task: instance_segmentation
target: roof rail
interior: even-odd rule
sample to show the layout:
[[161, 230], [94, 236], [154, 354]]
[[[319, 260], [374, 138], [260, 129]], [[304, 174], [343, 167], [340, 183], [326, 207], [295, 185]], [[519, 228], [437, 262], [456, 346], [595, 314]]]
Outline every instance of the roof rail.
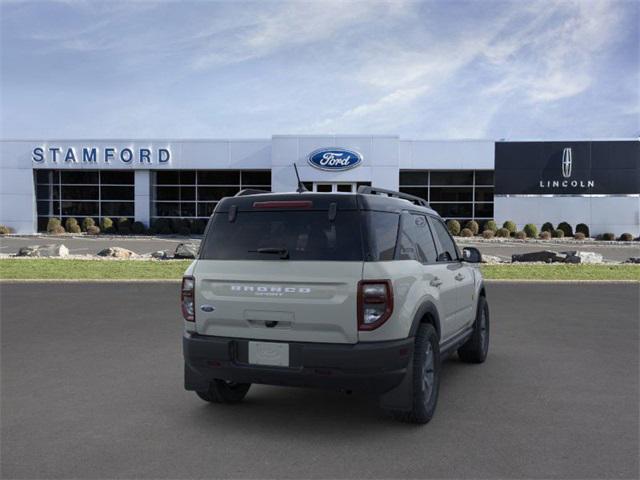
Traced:
[[357, 193], [361, 194], [382, 195], [406, 200], [418, 205], [428, 208], [431, 208], [426, 200], [419, 197], [404, 193], [395, 191], [389, 190], [368, 186], [359, 186]]
[[236, 197], [253, 195], [271, 193], [270, 191], [248, 188], [246, 189], [242, 189], [233, 196]]

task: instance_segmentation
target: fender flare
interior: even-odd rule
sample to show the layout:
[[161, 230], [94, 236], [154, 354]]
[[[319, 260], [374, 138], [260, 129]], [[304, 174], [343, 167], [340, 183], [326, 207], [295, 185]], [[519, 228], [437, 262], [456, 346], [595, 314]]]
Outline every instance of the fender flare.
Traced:
[[435, 328], [439, 338], [441, 337], [441, 330], [440, 319], [438, 311], [436, 307], [432, 301], [427, 300], [419, 307], [414, 317], [410, 331], [409, 337], [414, 337], [416, 334], [419, 326], [421, 322], [425, 315], [429, 314], [433, 318], [434, 328]]

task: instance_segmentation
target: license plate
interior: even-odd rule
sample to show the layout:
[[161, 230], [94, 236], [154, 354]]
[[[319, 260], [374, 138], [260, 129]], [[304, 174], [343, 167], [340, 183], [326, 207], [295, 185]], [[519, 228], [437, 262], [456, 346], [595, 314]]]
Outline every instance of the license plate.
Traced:
[[261, 342], [256, 342], [250, 341], [248, 351], [250, 364], [289, 367], [289, 344], [285, 343]]

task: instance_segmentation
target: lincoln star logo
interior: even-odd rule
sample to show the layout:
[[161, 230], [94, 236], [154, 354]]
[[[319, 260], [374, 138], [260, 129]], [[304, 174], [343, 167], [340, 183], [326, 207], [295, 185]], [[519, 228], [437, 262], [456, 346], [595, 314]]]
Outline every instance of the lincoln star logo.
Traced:
[[359, 165], [362, 161], [362, 155], [358, 152], [351, 150], [340, 148], [321, 148], [310, 153], [308, 159], [309, 164], [318, 169], [330, 171], [339, 171], [351, 169]]
[[564, 178], [570, 178], [572, 170], [572, 149], [569, 147], [563, 149], [562, 160], [562, 173]]

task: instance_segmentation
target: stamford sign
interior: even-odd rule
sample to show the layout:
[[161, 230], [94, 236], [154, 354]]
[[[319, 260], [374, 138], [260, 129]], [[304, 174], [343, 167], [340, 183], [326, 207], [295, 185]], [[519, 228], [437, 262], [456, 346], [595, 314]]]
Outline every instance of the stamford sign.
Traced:
[[109, 147], [102, 148], [94, 147], [77, 147], [42, 146], [36, 147], [32, 150], [32, 161], [37, 164], [49, 163], [60, 164], [118, 164], [129, 165], [136, 164], [140, 165], [149, 164], [168, 164], [171, 160], [171, 150], [167, 148], [131, 148], [127, 147], [123, 148]]
[[328, 171], [341, 171], [351, 169], [359, 165], [362, 161], [362, 155], [358, 152], [342, 148], [321, 148], [310, 153], [308, 157], [308, 161], [310, 165], [318, 169]]

